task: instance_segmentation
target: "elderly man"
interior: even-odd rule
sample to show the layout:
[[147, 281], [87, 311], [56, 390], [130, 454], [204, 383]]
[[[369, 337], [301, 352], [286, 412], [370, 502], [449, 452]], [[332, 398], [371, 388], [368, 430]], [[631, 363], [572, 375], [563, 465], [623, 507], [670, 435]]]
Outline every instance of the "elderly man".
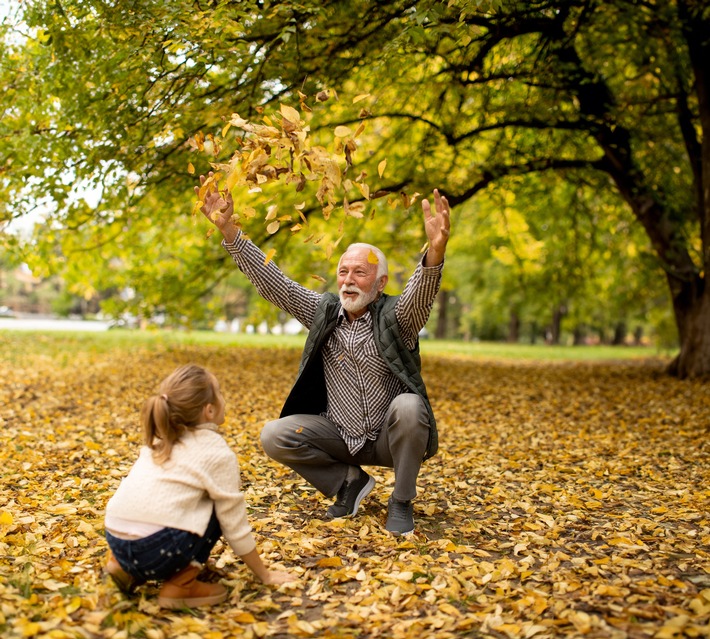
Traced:
[[261, 433], [262, 444], [268, 456], [294, 470], [326, 496], [336, 500], [327, 510], [327, 518], [352, 517], [376, 483], [362, 466], [380, 466], [394, 468], [395, 484], [388, 502], [387, 530], [397, 536], [414, 532], [412, 500], [416, 497], [416, 483], [422, 462], [436, 453], [438, 446], [436, 424], [421, 373], [417, 335], [428, 319], [440, 282], [450, 225], [448, 201], [434, 190], [434, 210], [427, 199], [421, 202], [429, 248], [399, 296], [389, 296], [383, 292], [388, 280], [387, 261], [380, 250], [368, 244], [353, 244], [341, 255], [337, 271], [338, 294], [314, 292], [287, 278], [271, 260], [266, 264], [262, 251], [244, 236], [234, 222], [232, 195], [222, 197], [215, 189], [204, 198], [203, 214], [221, 231], [225, 248], [262, 297], [299, 320], [309, 330], [297, 378], [278, 419], [267, 423]]

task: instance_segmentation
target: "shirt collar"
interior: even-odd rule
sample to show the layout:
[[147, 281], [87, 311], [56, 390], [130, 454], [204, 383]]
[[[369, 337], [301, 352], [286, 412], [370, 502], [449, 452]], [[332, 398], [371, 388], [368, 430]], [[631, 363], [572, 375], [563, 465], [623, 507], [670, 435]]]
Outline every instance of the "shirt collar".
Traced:
[[[354, 321], [362, 321], [367, 324], [372, 322], [372, 314], [368, 307], [367, 312], [360, 317]], [[341, 306], [338, 312], [338, 317], [337, 321], [338, 325], [341, 325], [343, 321], [348, 321], [346, 312], [342, 306]]]

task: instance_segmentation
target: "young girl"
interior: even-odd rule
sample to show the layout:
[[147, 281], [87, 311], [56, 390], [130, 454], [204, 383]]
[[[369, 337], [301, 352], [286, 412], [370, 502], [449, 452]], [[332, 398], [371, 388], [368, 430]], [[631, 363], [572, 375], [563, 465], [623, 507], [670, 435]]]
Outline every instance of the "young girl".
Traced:
[[131, 592], [136, 586], [149, 580], [163, 580], [158, 599], [159, 606], [172, 609], [217, 604], [227, 599], [227, 591], [221, 584], [198, 581], [198, 576], [218, 539], [223, 535], [235, 553], [265, 584], [280, 584], [297, 579], [293, 574], [266, 569], [258, 553], [247, 518], [244, 495], [241, 491], [238, 461], [236, 456], [219, 433], [218, 426], [224, 423], [225, 405], [216, 377], [199, 365], [187, 365], [179, 368], [163, 381], [157, 394], [147, 399], [140, 414], [145, 441], [138, 459], [107, 504], [105, 519], [106, 538], [110, 549], [106, 570], [121, 590]]

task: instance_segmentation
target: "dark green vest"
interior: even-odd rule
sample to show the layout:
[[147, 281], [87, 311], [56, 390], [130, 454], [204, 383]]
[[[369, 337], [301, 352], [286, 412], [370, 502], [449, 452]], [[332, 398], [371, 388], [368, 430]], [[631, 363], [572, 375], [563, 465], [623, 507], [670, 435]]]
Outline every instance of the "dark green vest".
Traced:
[[[325, 412], [327, 405], [327, 394], [320, 350], [335, 328], [341, 306], [338, 296], [332, 293], [326, 293], [321, 298], [305, 344], [297, 379], [281, 411], [281, 417], [297, 414], [320, 414]], [[403, 382], [410, 392], [417, 394], [423, 399], [429, 414], [430, 432], [425, 459], [432, 457], [438, 451], [438, 434], [435, 420], [421, 373], [421, 362], [418, 343], [412, 352], [405, 345], [400, 335], [395, 313], [397, 297], [383, 294], [380, 298], [371, 304], [369, 308], [373, 318], [374, 338], [379, 353], [394, 374]]]

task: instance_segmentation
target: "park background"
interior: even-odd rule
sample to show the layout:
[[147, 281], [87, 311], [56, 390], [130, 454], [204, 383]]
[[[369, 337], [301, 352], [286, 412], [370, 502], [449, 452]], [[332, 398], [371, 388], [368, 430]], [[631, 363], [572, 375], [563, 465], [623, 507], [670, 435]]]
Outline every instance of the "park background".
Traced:
[[[708, 455], [710, 336], [709, 86], [710, 16], [704, 3], [690, 0], [368, 2], [146, 1], [5, 2], [1, 21], [0, 220], [0, 308], [5, 316], [66, 315], [116, 328], [100, 334], [0, 331], [3, 483], [0, 495], [0, 631], [7, 637], [451, 636], [707, 637], [710, 602]], [[392, 476], [383, 472], [362, 518], [334, 526], [315, 517], [324, 504], [309, 488], [265, 459], [257, 444], [260, 425], [277, 413], [295, 373], [302, 336], [216, 334], [213, 329], [266, 326], [278, 333], [287, 321], [253, 293], [201, 216], [194, 188], [210, 169], [235, 195], [241, 226], [288, 275], [317, 290], [333, 289], [335, 260], [347, 244], [360, 239], [380, 245], [390, 259], [390, 293], [400, 291], [425, 247], [420, 201], [438, 187], [453, 205], [453, 228], [441, 290], [423, 341], [424, 372], [440, 421], [443, 451], [424, 471], [416, 537], [401, 542], [384, 536], [382, 500]], [[223, 379], [232, 410], [227, 437], [240, 456], [256, 534], [270, 559], [302, 572], [301, 585], [275, 592], [255, 585], [226, 549], [218, 559], [233, 599], [219, 610], [169, 616], [156, 609], [150, 588], [129, 600], [103, 579], [102, 508], [137, 452], [137, 410], [158, 379], [185, 360], [206, 364]]]

